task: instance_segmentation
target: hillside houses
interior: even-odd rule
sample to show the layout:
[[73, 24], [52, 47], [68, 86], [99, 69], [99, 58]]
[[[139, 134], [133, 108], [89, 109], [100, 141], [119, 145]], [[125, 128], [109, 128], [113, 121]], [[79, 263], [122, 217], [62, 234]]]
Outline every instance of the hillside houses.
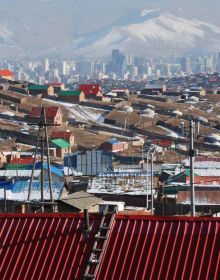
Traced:
[[28, 86], [29, 94], [32, 95], [40, 97], [44, 97], [53, 96], [54, 94], [54, 90], [53, 86], [49, 85], [41, 85], [33, 84]]
[[163, 94], [167, 89], [165, 84], [159, 83], [149, 83], [145, 85], [144, 89], [141, 90], [141, 94], [145, 95], [149, 94], [150, 95], [159, 94]]
[[[45, 107], [46, 121], [50, 124], [60, 126], [63, 124], [63, 114], [60, 108], [58, 107]], [[33, 107], [29, 115], [29, 118], [33, 121], [39, 123], [40, 119], [41, 113], [42, 108], [40, 107]]]
[[66, 84], [62, 83], [57, 82], [57, 83], [54, 82], [52, 83], [47, 84], [51, 86], [54, 88], [54, 92], [57, 93], [60, 91], [66, 90], [65, 89], [65, 85]]
[[63, 139], [67, 141], [70, 145], [70, 147], [74, 147], [74, 145], [75, 145], [73, 132], [69, 131], [52, 131], [52, 133], [50, 135], [50, 139]]
[[101, 97], [103, 96], [101, 88], [102, 87], [98, 84], [80, 84], [79, 87], [79, 91], [83, 91], [85, 95], [86, 98], [92, 98]]
[[84, 92], [79, 90], [74, 91], [70, 91], [69, 90], [65, 91], [59, 91], [58, 94], [58, 100], [71, 103], [78, 104], [81, 102], [83, 102], [85, 100], [85, 96]]

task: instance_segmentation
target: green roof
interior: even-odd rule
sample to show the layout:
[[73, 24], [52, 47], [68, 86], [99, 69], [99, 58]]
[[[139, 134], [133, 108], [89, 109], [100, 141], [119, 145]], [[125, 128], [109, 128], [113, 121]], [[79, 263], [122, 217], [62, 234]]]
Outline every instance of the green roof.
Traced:
[[30, 166], [30, 164], [22, 164], [10, 163], [12, 164], [7, 164], [6, 170], [27, 170]]
[[[185, 175], [188, 176], [190, 176], [190, 170], [188, 169], [185, 170]], [[196, 173], [194, 173], [194, 176], [200, 176]]]
[[51, 141], [51, 142], [60, 148], [66, 148], [70, 146], [70, 144], [66, 141], [63, 139], [54, 139], [52, 140]]
[[46, 90], [51, 86], [49, 85], [41, 85], [36, 84], [32, 85], [29, 85], [28, 89], [31, 90]]
[[79, 96], [81, 92], [82, 91], [77, 90], [75, 91], [60, 91], [58, 92], [58, 96]]

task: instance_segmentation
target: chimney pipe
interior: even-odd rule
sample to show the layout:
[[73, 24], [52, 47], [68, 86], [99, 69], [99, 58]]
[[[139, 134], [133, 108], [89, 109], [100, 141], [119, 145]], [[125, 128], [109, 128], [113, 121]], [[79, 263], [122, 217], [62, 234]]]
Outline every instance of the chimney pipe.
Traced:
[[84, 231], [87, 232], [89, 231], [89, 214], [88, 209], [84, 209]]

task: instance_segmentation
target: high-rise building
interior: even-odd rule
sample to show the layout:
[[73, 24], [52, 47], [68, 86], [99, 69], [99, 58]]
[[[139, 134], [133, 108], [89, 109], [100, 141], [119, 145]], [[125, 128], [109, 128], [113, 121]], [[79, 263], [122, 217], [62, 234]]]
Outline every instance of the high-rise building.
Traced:
[[60, 61], [58, 65], [59, 75], [66, 75], [67, 73], [67, 66], [65, 61], [61, 61], [61, 63]]
[[120, 77], [122, 76], [123, 62], [124, 64], [125, 55], [118, 50], [119, 49], [116, 49], [112, 50], [112, 72], [116, 73], [117, 76]]
[[44, 74], [48, 71], [50, 70], [49, 64], [49, 60], [48, 59], [44, 59], [42, 62], [42, 73]]

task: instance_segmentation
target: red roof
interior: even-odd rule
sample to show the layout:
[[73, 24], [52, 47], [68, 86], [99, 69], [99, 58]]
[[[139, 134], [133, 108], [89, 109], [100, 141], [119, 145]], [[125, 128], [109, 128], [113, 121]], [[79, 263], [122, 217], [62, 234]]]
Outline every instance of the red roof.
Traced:
[[98, 228], [101, 217], [95, 216], [91, 217], [92, 231], [88, 239], [83, 234], [83, 222], [82, 215], [76, 214], [10, 214], [6, 215], [0, 214], [0, 229], [1, 233], [0, 238], [1, 247], [0, 254], [0, 271], [1, 279], [19, 279], [23, 280], [28, 279], [81, 279], [85, 271], [86, 267], [94, 241], [94, 235]]
[[152, 143], [159, 146], [164, 147], [170, 147], [172, 145], [173, 141], [168, 139], [167, 140], [165, 139], [166, 140], [154, 139], [156, 140], [152, 140]]
[[50, 83], [45, 85], [49, 85], [53, 87], [59, 87], [63, 85], [63, 83], [56, 82], [58, 83], [55, 82], [54, 83]]
[[9, 76], [10, 77], [14, 75], [12, 71], [7, 69], [0, 69], [0, 76], [4, 76], [5, 77]]
[[198, 162], [208, 161], [215, 162], [220, 162], [220, 158], [218, 157], [203, 156], [197, 156], [196, 158], [195, 156], [195, 161]]
[[98, 91], [102, 91], [100, 89], [100, 85], [98, 84], [82, 84], [80, 85], [79, 86], [79, 90], [84, 92], [85, 96], [88, 95], [93, 94], [91, 95], [96, 95], [100, 92]]
[[115, 279], [119, 280], [130, 279], [134, 280], [145, 279], [220, 279], [220, 219], [181, 217], [159, 217], [133, 216], [117, 216], [108, 243], [99, 271], [97, 279]]
[[[96, 280], [153, 279], [220, 279], [220, 264], [219, 260], [220, 246], [220, 218], [164, 217], [117, 215], [108, 239], [106, 250], [103, 256]], [[98, 230], [101, 220], [101, 216], [96, 214], [90, 215], [91, 231], [88, 240], [83, 233], [83, 214], [53, 214], [0, 214], [0, 242], [1, 246], [0, 255], [0, 271], [1, 279], [82, 279], [91, 251], [94, 241], [94, 237]]]
[[[57, 114], [59, 110], [59, 107], [45, 107], [46, 118], [50, 120], [53, 120]], [[33, 107], [31, 111], [29, 116], [31, 117], [29, 118], [40, 118], [41, 114], [41, 107]]]
[[13, 158], [12, 160], [11, 158], [11, 163], [24, 164], [32, 164], [34, 160], [33, 158]]
[[70, 138], [72, 134], [72, 132], [60, 131], [53, 131], [50, 136], [51, 139], [60, 139], [58, 138], [65, 139], [70, 139]]

